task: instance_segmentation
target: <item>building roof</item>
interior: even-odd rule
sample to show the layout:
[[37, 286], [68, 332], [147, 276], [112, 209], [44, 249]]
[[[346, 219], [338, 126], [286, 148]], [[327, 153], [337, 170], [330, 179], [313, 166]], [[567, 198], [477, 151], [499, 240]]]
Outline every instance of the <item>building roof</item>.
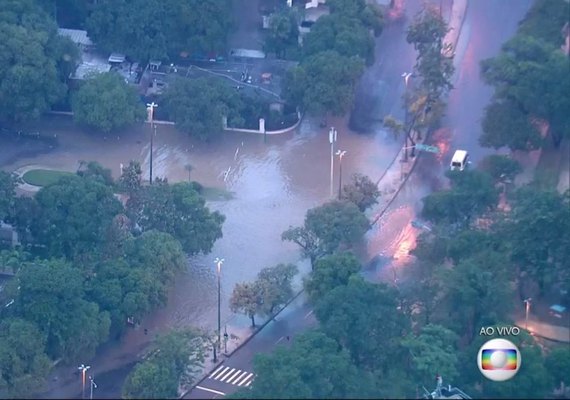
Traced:
[[59, 35], [68, 37], [75, 43], [79, 45], [86, 46], [92, 46], [93, 44], [88, 36], [87, 31], [83, 30], [69, 29], [63, 28], [59, 28], [58, 33]]
[[110, 63], [121, 63], [125, 62], [125, 55], [118, 53], [113, 53], [109, 56], [108, 61]]

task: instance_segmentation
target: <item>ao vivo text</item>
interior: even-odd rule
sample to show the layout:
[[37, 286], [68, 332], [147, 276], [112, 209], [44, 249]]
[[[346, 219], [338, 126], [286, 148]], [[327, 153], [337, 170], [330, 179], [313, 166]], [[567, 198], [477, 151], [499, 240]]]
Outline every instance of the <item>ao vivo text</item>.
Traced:
[[481, 336], [515, 336], [519, 335], [521, 331], [519, 327], [515, 326], [499, 326], [497, 327], [489, 326], [487, 327], [481, 327], [479, 334]]

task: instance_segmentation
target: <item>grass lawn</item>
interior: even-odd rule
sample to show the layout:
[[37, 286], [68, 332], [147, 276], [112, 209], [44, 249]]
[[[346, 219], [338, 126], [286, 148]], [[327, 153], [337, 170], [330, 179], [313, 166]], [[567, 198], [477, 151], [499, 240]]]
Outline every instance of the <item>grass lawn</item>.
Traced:
[[206, 200], [211, 201], [219, 201], [230, 200], [234, 198], [234, 193], [226, 190], [222, 188], [212, 187], [203, 187], [200, 193]]
[[23, 181], [31, 185], [43, 187], [58, 181], [61, 177], [76, 175], [69, 172], [53, 170], [37, 169], [26, 171], [22, 177]]

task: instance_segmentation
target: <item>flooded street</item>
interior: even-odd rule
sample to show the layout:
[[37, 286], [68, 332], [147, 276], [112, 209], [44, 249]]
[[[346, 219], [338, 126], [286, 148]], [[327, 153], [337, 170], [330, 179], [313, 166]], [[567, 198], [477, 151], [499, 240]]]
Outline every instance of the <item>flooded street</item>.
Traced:
[[[142, 325], [150, 331], [148, 336], [142, 335], [142, 329], [130, 330], [119, 344], [105, 346], [90, 364], [97, 375], [131, 363], [143, 350], [155, 334], [176, 326], [197, 326], [211, 331], [215, 330], [217, 301], [216, 280], [213, 260], [216, 256], [225, 259], [222, 269], [222, 321], [233, 318], [228, 306], [228, 300], [235, 283], [252, 280], [262, 268], [289, 262], [296, 263], [301, 271], [298, 281], [309, 270], [308, 262], [301, 260], [297, 246], [281, 240], [281, 233], [289, 227], [302, 224], [307, 209], [319, 205], [330, 198], [330, 145], [328, 141], [328, 128], [320, 128], [317, 121], [306, 119], [296, 131], [281, 135], [264, 137], [256, 134], [226, 133], [218, 143], [197, 143], [187, 135], [176, 131], [172, 126], [159, 126], [154, 141], [153, 175], [174, 182], [188, 180], [187, 164], [192, 165], [191, 178], [207, 187], [223, 188], [233, 193], [233, 199], [209, 202], [208, 206], [223, 213], [227, 218], [223, 226], [223, 238], [216, 242], [211, 254], [190, 258], [187, 272], [179, 276], [170, 296], [169, 304], [149, 317]], [[42, 135], [57, 136], [60, 145], [47, 153], [21, 159], [2, 168], [8, 170], [31, 164], [71, 171], [76, 171], [81, 160], [89, 161], [93, 160], [112, 170], [115, 177], [119, 177], [121, 164], [126, 165], [131, 159], [141, 162], [145, 179], [148, 179], [150, 153], [148, 125], [114, 137], [101, 138], [80, 131], [64, 118], [54, 116], [43, 123]], [[355, 171], [367, 174], [374, 180], [378, 179], [392, 160], [399, 147], [392, 136], [380, 130], [374, 135], [363, 135], [350, 132], [343, 121], [330, 119], [329, 123], [338, 127], [338, 140], [335, 148], [348, 151], [342, 161], [344, 183]], [[338, 163], [335, 159], [334, 194], [338, 189]], [[56, 397], [65, 393], [55, 390], [48, 397]], [[119, 394], [109, 386], [109, 397]], [[105, 395], [101, 389], [99, 395]]]

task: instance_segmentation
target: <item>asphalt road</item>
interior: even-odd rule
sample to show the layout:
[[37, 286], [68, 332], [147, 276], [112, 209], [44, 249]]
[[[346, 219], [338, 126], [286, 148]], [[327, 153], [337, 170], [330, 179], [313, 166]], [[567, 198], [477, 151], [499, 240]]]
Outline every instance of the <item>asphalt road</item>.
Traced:
[[271, 352], [277, 345], [288, 346], [295, 338], [299, 334], [311, 327], [315, 327], [317, 322], [312, 312], [312, 306], [306, 303], [306, 297], [302, 294], [294, 301], [273, 321], [267, 325], [245, 345], [239, 349], [187, 394], [184, 399], [208, 399], [219, 398], [232, 393], [241, 388], [248, 387], [254, 378], [253, 367], [253, 359], [256, 354]]

